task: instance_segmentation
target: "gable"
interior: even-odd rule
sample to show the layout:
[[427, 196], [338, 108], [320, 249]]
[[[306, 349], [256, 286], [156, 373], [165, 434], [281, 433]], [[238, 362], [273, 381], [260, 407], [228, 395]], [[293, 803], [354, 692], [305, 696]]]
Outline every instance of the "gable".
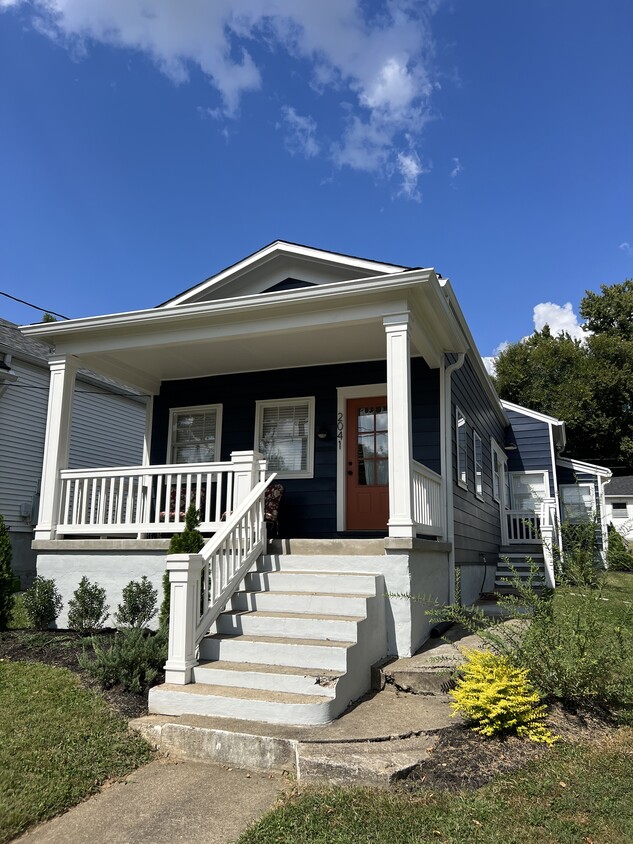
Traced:
[[372, 278], [400, 272], [410, 268], [363, 259], [281, 241], [276, 241], [244, 259], [212, 276], [201, 283], [158, 306], [164, 309], [187, 304], [209, 302], [259, 294], [297, 289], [324, 284]]

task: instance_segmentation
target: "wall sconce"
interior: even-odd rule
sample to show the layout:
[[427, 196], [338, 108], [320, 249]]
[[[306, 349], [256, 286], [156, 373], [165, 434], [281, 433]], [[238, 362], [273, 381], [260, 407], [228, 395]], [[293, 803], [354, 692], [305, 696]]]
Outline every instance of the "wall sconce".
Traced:
[[507, 443], [504, 447], [504, 450], [508, 452], [509, 451], [514, 451], [518, 450], [518, 445], [514, 442], [509, 442], [511, 443]]
[[326, 426], [321, 425], [316, 433], [317, 438], [321, 440], [325, 440], [329, 438], [329, 432]]

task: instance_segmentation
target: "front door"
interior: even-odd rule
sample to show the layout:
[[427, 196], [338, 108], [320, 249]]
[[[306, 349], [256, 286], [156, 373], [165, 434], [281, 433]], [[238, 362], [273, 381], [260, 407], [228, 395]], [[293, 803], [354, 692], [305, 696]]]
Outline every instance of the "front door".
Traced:
[[346, 529], [352, 531], [386, 531], [389, 512], [388, 467], [388, 420], [386, 396], [348, 399], [346, 409], [346, 426], [347, 430], [346, 447]]

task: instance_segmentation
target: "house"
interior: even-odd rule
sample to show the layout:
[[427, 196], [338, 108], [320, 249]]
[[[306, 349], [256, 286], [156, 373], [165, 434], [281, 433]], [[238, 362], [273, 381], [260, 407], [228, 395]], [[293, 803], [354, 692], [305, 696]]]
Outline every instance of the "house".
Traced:
[[613, 477], [605, 494], [606, 504], [606, 513], [607, 519], [628, 542], [633, 541], [633, 475]]
[[[586, 500], [561, 490], [578, 480], [593, 486], [590, 507], [600, 506], [607, 470], [563, 459], [564, 423], [499, 401], [449, 281], [430, 269], [399, 266], [276, 241], [154, 309], [24, 327], [23, 334], [54, 346], [40, 507], [34, 542], [40, 572], [55, 579], [67, 598], [83, 574], [107, 587], [112, 607], [129, 578], [147, 574], [159, 589], [166, 563], [171, 581], [170, 643], [165, 685], [150, 692], [151, 712], [210, 714], [294, 723], [329, 721], [369, 687], [370, 666], [386, 656], [411, 655], [429, 635], [428, 601], [469, 602], [493, 588], [502, 552], [540, 557], [544, 580], [554, 586], [553, 550], [559, 542], [561, 499], [579, 509]], [[114, 468], [68, 469], [68, 441], [73, 419], [71, 395], [79, 366], [118, 380], [150, 397], [142, 464]], [[192, 501], [200, 511], [207, 544], [200, 554], [165, 558], [169, 535], [182, 529], [185, 508]], [[266, 490], [273, 482], [284, 486], [277, 537], [271, 544], [264, 525]], [[427, 596], [413, 602], [397, 594]]]
[[[50, 372], [48, 361], [50, 350], [49, 345], [34, 338], [23, 336], [18, 326], [0, 318], [0, 511], [9, 530], [13, 559], [13, 569], [23, 588], [28, 588], [36, 573], [36, 556], [31, 547], [39, 502], [39, 492], [45, 436]], [[140, 397], [104, 378], [83, 370], [78, 375], [68, 459], [70, 468], [134, 464], [141, 460], [145, 425], [145, 402]]]

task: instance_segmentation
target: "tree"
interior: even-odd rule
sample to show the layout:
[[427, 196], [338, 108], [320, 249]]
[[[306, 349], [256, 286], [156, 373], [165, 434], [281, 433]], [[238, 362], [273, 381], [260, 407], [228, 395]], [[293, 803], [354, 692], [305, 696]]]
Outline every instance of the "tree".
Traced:
[[501, 398], [565, 420], [567, 433], [567, 454], [611, 467], [633, 466], [633, 279], [619, 284], [601, 287], [601, 293], [587, 292], [580, 305], [580, 312], [585, 320], [586, 337], [582, 342], [571, 338], [568, 334], [553, 336], [547, 326], [524, 341], [510, 345], [498, 358], [496, 369], [496, 385]]
[[57, 317], [46, 311], [43, 315], [42, 322], [45, 323], [54, 322], [58, 321]]

